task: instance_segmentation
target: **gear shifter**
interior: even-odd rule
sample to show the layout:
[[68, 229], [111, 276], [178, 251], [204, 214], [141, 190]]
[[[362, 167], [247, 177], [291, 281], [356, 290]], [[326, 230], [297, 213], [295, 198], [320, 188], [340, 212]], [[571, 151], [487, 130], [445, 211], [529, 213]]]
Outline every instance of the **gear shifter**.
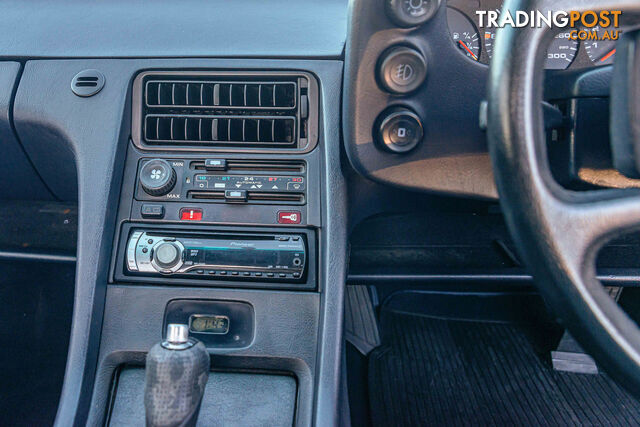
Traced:
[[147, 356], [146, 363], [145, 402], [146, 423], [147, 427], [160, 427], [195, 426], [199, 412], [210, 368], [210, 358], [205, 346], [200, 342], [188, 336], [188, 326], [181, 324], [168, 324], [167, 329], [166, 340], [153, 346]]

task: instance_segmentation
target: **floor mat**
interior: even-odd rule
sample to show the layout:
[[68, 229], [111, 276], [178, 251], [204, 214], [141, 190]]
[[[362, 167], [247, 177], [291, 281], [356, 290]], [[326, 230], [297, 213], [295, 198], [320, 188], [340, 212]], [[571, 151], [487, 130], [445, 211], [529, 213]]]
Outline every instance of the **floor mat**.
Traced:
[[535, 352], [527, 336], [518, 327], [506, 324], [443, 320], [384, 311], [382, 319], [383, 344], [370, 355], [369, 370], [369, 388], [373, 424], [377, 426], [460, 425], [640, 425], [640, 404], [605, 375], [586, 375], [556, 372]]

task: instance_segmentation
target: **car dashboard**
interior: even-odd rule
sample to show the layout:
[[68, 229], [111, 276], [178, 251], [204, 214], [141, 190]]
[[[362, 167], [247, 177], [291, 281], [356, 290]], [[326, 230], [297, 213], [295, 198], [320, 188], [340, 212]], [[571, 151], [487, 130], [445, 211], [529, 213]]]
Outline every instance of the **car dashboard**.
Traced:
[[[245, 374], [259, 382], [263, 373], [280, 378], [274, 387], [292, 392], [285, 409], [272, 401], [271, 414], [280, 411], [291, 425], [330, 425], [339, 421], [345, 285], [368, 281], [395, 285], [420, 282], [447, 288], [452, 282], [467, 287], [478, 283], [529, 284], [531, 279], [518, 260], [500, 215], [483, 122], [483, 106], [495, 32], [481, 25], [476, 10], [496, 11], [501, 1], [344, 1], [127, 1], [120, 0], [87, 6], [81, 2], [5, 2], [0, 20], [5, 36], [0, 39], [0, 194], [7, 200], [36, 200], [67, 208], [75, 230], [43, 229], [72, 243], [52, 248], [35, 236], [28, 242], [1, 242], [4, 259], [42, 258], [75, 264], [73, 319], [64, 382], [57, 418], [58, 425], [116, 425], [123, 413], [117, 381], [139, 395], [142, 379], [132, 369], [142, 368], [147, 350], [163, 337], [166, 325], [175, 319], [193, 325], [194, 319], [209, 316], [208, 330], [191, 329], [208, 347], [216, 370]], [[581, 135], [593, 135], [607, 126], [583, 120], [596, 114], [608, 121], [608, 86], [614, 47], [567, 39], [564, 33], [555, 37], [547, 54], [545, 100], [565, 118], [560, 129], [549, 129], [554, 173], [568, 186], [598, 186], [583, 173], [611, 169], [598, 147], [574, 145]], [[612, 246], [602, 260], [602, 275], [613, 284], [639, 278], [628, 249], [638, 245], [632, 238]], [[403, 20], [424, 13], [429, 18], [418, 25]]]

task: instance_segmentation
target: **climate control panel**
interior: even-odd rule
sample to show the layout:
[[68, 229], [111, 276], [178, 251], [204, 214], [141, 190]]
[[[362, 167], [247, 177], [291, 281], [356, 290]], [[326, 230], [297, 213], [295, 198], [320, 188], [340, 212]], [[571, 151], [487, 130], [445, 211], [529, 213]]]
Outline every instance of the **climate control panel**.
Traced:
[[139, 165], [138, 178], [135, 199], [145, 201], [187, 201], [195, 203], [241, 203], [264, 204], [303, 205], [306, 200], [306, 164], [302, 161], [262, 160], [229, 160], [221, 158], [210, 158], [198, 160], [174, 159], [157, 159], [142, 159]]

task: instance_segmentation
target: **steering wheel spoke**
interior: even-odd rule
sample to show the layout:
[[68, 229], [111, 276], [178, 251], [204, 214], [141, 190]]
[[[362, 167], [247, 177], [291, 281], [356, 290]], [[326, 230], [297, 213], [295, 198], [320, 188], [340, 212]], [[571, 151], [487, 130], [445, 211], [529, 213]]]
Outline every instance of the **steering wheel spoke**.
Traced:
[[[553, 181], [547, 166], [541, 108], [543, 76], [542, 61], [546, 44], [552, 37], [552, 30], [544, 28], [506, 28], [498, 29], [489, 82], [488, 135], [495, 176], [506, 221], [522, 256], [542, 293], [576, 338], [610, 374], [640, 396], [640, 329], [610, 297], [596, 278], [595, 263], [598, 250], [606, 241], [624, 232], [640, 228], [640, 192], [636, 190], [610, 190], [579, 192], [565, 190]], [[630, 17], [640, 17], [640, 3], [636, 0], [507, 0], [504, 7], [512, 11], [553, 10], [577, 11], [594, 10], [621, 10]], [[625, 105], [638, 105], [627, 101]], [[628, 101], [638, 100], [632, 97]]]
[[562, 250], [573, 259], [576, 267], [591, 267], [585, 264], [594, 262], [597, 251], [607, 241], [625, 232], [640, 228], [640, 191], [635, 190], [602, 190], [583, 193], [572, 193], [561, 199], [553, 199], [546, 202], [546, 209], [549, 216], [548, 220], [555, 224], [552, 230], [556, 241], [562, 242]]

